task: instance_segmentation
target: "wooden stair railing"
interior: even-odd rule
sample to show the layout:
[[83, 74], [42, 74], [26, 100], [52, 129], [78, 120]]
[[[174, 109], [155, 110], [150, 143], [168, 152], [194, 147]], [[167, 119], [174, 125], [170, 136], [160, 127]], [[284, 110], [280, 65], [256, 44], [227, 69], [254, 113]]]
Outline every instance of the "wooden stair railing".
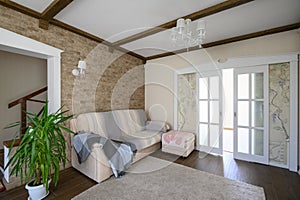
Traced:
[[[33, 99], [32, 98], [46, 91], [47, 91], [47, 87], [45, 87], [25, 96], [14, 101], [8, 104], [8, 108], [11, 108], [19, 104], [21, 104], [21, 117], [20, 134], [21, 138], [24, 133], [25, 133], [27, 126], [27, 119], [25, 111], [26, 113], [27, 111], [27, 101], [30, 101], [40, 103], [46, 103], [46, 101], [39, 100]], [[9, 150], [12, 146], [15, 147], [19, 146], [21, 140], [19, 137], [18, 139], [14, 139], [6, 141], [3, 142], [4, 148], [4, 166], [6, 166], [8, 164], [9, 160]], [[7, 168], [4, 172], [4, 177], [7, 182], [10, 183], [9, 179], [10, 169], [11, 168]], [[44, 108], [44, 105], [41, 110], [37, 115], [38, 117], [41, 114]]]
[[[46, 91], [47, 91], [47, 87], [45, 87], [43, 88], [25, 96], [18, 99], [8, 104], [8, 108], [11, 108], [19, 104], [21, 104], [21, 120], [20, 133], [23, 134], [25, 133], [27, 125], [27, 120], [25, 111], [26, 113], [27, 111], [27, 101], [29, 101], [41, 103], [46, 103], [46, 101], [37, 100], [33, 99], [32, 98]], [[38, 116], [40, 115], [43, 109], [43, 107], [40, 112], [39, 111]]]

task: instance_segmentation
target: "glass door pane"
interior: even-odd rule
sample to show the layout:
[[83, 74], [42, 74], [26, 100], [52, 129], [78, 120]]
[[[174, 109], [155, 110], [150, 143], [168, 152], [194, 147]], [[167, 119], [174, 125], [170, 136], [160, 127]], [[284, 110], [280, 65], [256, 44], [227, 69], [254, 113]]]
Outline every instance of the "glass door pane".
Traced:
[[247, 101], [238, 101], [238, 126], [249, 126], [249, 102]]
[[264, 98], [263, 81], [263, 73], [253, 73], [251, 74], [252, 82], [252, 90], [251, 95], [253, 99], [262, 99]]
[[199, 78], [199, 99], [208, 99], [208, 78]]
[[249, 74], [242, 74], [238, 75], [238, 99], [248, 99], [249, 97]]
[[219, 140], [220, 134], [219, 125], [210, 125], [210, 146], [212, 147], [219, 148]]
[[252, 109], [251, 114], [252, 118], [251, 122], [252, 120], [252, 127], [263, 127], [264, 125], [264, 102], [262, 101], [252, 101]]
[[200, 124], [199, 127], [200, 145], [208, 146], [208, 125], [206, 124]]
[[210, 121], [211, 123], [215, 123], [218, 124], [220, 119], [219, 120], [220, 111], [219, 106], [220, 102], [218, 101], [210, 101]]
[[200, 109], [199, 116], [199, 121], [203, 123], [208, 123], [208, 101], [206, 100], [200, 100], [199, 103], [199, 111]]
[[197, 146], [199, 150], [204, 152], [222, 154], [222, 128], [221, 117], [220, 117], [222, 106], [221, 102], [222, 98], [221, 88], [221, 74], [217, 73], [211, 73], [209, 74], [202, 74], [198, 81], [199, 93], [199, 113], [198, 142]]
[[209, 78], [210, 82], [210, 91], [209, 89], [210, 95], [210, 99], [219, 99], [219, 91], [220, 93], [219, 87], [220, 83], [219, 83], [220, 81], [218, 76], [214, 76]]
[[263, 130], [253, 129], [252, 130], [251, 138], [252, 142], [252, 150], [251, 154], [254, 155], [258, 155], [263, 156], [264, 148], [263, 142], [264, 138], [263, 139], [264, 132]]
[[249, 154], [249, 129], [247, 128], [238, 128], [238, 152], [245, 153]]

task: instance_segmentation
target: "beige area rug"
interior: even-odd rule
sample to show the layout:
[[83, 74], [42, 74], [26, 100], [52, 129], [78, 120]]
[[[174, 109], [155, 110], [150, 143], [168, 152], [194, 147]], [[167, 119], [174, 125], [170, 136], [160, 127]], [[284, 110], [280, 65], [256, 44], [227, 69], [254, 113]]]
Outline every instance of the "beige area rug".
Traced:
[[117, 199], [128, 200], [175, 200], [263, 200], [265, 197], [263, 188], [245, 183], [232, 180], [219, 176], [211, 174], [170, 162], [149, 156], [134, 164], [126, 175], [118, 179], [114, 177], [94, 186], [86, 191], [73, 198], [73, 200], [101, 200]]

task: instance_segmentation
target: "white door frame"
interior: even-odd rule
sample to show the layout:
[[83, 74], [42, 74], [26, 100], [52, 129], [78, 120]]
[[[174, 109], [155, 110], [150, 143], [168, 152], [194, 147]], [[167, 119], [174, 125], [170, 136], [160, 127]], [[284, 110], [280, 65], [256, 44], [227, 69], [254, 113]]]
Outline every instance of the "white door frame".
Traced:
[[297, 172], [298, 168], [299, 161], [298, 158], [298, 150], [299, 152], [298, 144], [299, 146], [298, 139], [298, 111], [298, 100], [299, 102], [298, 95], [298, 85], [299, 81], [298, 72], [298, 60], [296, 61], [291, 61], [290, 64], [290, 135], [289, 156], [288, 160], [289, 164], [289, 170], [292, 171]]
[[177, 129], [177, 102], [177, 84], [177, 75], [180, 74], [196, 73], [209, 71], [216, 70], [233, 68], [248, 67], [262, 65], [267, 65], [288, 62], [290, 63], [290, 127], [290, 132], [289, 159], [289, 163], [287, 168], [291, 171], [297, 172], [299, 159], [298, 156], [299, 151], [298, 146], [299, 143], [298, 138], [299, 133], [298, 124], [298, 78], [298, 58], [299, 52], [290, 52], [276, 55], [256, 56], [241, 57], [233, 58], [228, 58], [226, 62], [220, 63], [216, 60], [196, 66], [192, 66], [187, 68], [183, 68], [175, 71], [174, 76], [174, 129]]
[[54, 47], [48, 45], [24, 36], [2, 28], [0, 28], [0, 49], [6, 51], [10, 52], [29, 56], [38, 58], [47, 59], [47, 74], [48, 94], [47, 94], [49, 102], [49, 113], [55, 112], [61, 105], [61, 54], [63, 51]]
[[[61, 54], [63, 51], [54, 47], [45, 44], [24, 36], [2, 28], [0, 28], [0, 50], [6, 51], [19, 54], [38, 58], [47, 59], [47, 80], [48, 88], [47, 95], [49, 102], [48, 108], [48, 112], [51, 113], [56, 112], [59, 107], [60, 109], [61, 103]], [[4, 153], [5, 151], [4, 160], [4, 165], [8, 164], [9, 158], [9, 154], [8, 156], [9, 148], [4, 146]], [[4, 171], [4, 176], [7, 182], [9, 182], [9, 171], [8, 169]]]
[[[234, 147], [233, 156], [238, 159], [243, 160], [265, 164], [269, 164], [269, 108], [269, 80], [268, 65], [264, 65], [260, 66], [248, 67], [234, 69]], [[238, 85], [237, 74], [250, 73], [261, 73], [261, 71], [264, 75], [263, 85], [264, 99], [264, 111], [263, 109], [264, 117], [264, 138], [263, 136], [264, 144], [263, 143], [264, 147], [263, 155], [265, 156], [252, 155], [248, 155], [252, 153], [250, 151], [249, 154], [239, 153], [238, 150], [238, 121], [237, 123], [238, 115], [238, 107], [237, 109], [238, 100], [237, 93], [238, 89]], [[250, 97], [251, 91], [251, 83], [249, 86], [249, 99], [251, 99], [251, 95]], [[249, 109], [249, 118], [252, 122], [251, 115], [251, 109]], [[249, 141], [251, 144], [251, 135], [249, 131]], [[253, 127], [251, 126], [253, 125], [249, 124], [249, 128]]]
[[[216, 71], [212, 71], [201, 73], [201, 75], [197, 73], [197, 107], [196, 105], [197, 109], [198, 112], [200, 108], [199, 105], [199, 78], [203, 77], [207, 77], [218, 76], [219, 78], [219, 116], [218, 114], [219, 120], [219, 148], [210, 147], [209, 143], [208, 146], [204, 146], [200, 145], [199, 126], [200, 124], [199, 115], [197, 112], [197, 131], [196, 135], [197, 139], [196, 149], [203, 152], [216, 154], [221, 155], [223, 154], [223, 92], [222, 88], [223, 84], [222, 77], [222, 71], [218, 71], [214, 70]], [[209, 98], [208, 102], [210, 102], [211, 98]], [[210, 117], [210, 114], [208, 110], [208, 114]], [[208, 123], [208, 127], [210, 124], [212, 123]], [[208, 88], [208, 92], [209, 92], [209, 88]], [[210, 82], [208, 85], [209, 86]]]

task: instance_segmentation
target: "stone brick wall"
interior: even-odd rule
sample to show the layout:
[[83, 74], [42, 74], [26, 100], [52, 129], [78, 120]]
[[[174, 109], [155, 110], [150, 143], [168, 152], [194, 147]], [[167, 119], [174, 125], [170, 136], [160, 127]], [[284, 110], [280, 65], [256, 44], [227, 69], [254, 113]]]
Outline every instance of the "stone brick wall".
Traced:
[[[75, 115], [86, 112], [97, 111], [104, 111], [116, 109], [135, 108], [139, 108], [144, 109], [144, 74], [143, 61], [139, 59], [116, 50], [111, 53], [106, 45], [101, 44], [71, 32], [55, 26], [50, 25], [48, 31], [38, 27], [38, 20], [31, 17], [2, 6], [0, 6], [0, 27], [17, 33], [60, 49], [64, 51], [61, 56], [61, 104]], [[79, 58], [87, 61], [87, 71], [84, 79], [74, 77], [71, 72], [78, 64]]]

